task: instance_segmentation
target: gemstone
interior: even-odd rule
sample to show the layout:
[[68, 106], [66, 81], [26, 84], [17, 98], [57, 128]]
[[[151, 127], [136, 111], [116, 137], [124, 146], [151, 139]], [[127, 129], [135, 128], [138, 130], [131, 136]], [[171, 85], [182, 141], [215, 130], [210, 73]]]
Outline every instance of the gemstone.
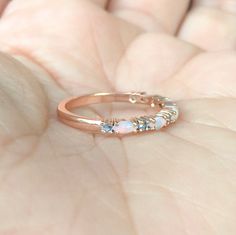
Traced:
[[148, 124], [147, 119], [146, 121], [143, 117], [142, 119], [138, 119], [137, 124], [137, 130], [142, 131], [143, 131], [147, 130], [148, 126]]
[[165, 126], [166, 125], [166, 121], [163, 117], [159, 116], [158, 116], [155, 118], [156, 122], [156, 129], [158, 130]]
[[127, 134], [135, 131], [135, 128], [132, 122], [127, 120], [123, 120], [125, 121], [121, 121], [113, 127], [113, 129], [116, 133]]
[[113, 125], [108, 123], [103, 123], [101, 127], [102, 132], [107, 133], [112, 133], [113, 131]]
[[177, 107], [173, 107], [172, 110], [173, 112], [174, 110], [174, 114], [172, 114], [171, 119], [172, 122], [176, 121], [178, 119], [179, 113], [178, 108]]
[[154, 130], [156, 127], [156, 123], [154, 122], [150, 121], [149, 120], [147, 129], [152, 130]]

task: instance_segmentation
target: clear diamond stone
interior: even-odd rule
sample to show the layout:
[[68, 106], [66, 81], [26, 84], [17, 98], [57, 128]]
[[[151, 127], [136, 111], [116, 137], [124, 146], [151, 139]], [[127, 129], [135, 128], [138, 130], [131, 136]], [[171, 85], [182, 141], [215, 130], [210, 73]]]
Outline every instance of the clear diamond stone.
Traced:
[[173, 122], [177, 120], [179, 115], [179, 111], [177, 107], [173, 107], [175, 108], [172, 108], [173, 113], [171, 117], [171, 121]]
[[156, 123], [155, 122], [149, 121], [148, 123], [148, 127], [146, 127], [150, 130], [154, 130], [156, 127]]
[[101, 127], [102, 132], [107, 133], [112, 133], [113, 131], [113, 125], [108, 123], [103, 123]]
[[139, 120], [138, 118], [137, 125], [137, 130], [142, 131], [143, 131], [147, 130], [148, 126], [148, 123], [146, 119], [142, 118], [140, 118]]

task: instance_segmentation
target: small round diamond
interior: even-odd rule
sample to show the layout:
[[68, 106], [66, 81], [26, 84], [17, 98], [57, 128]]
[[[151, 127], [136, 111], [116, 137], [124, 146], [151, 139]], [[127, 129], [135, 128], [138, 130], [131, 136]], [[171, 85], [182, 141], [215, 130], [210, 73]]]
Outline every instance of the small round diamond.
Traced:
[[151, 121], [149, 121], [148, 124], [148, 129], [150, 130], [154, 130], [156, 127], [156, 123]]
[[147, 124], [149, 124], [146, 122], [148, 121], [143, 118], [142, 118], [138, 120], [137, 123], [137, 130], [142, 131], [143, 131], [147, 130], [148, 126]]
[[177, 107], [173, 107], [175, 108], [172, 108], [173, 113], [171, 117], [171, 121], [174, 122], [178, 119], [179, 113], [179, 111]]
[[163, 117], [159, 116], [158, 116], [155, 118], [156, 122], [156, 129], [158, 130], [165, 126], [166, 125], [166, 121]]
[[112, 133], [113, 131], [113, 125], [108, 123], [103, 123], [101, 127], [102, 132], [107, 133]]

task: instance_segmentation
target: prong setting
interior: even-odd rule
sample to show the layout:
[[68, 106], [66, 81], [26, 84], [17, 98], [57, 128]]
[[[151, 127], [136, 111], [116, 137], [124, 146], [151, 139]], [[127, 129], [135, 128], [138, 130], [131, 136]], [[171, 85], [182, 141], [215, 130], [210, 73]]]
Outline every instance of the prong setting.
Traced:
[[[112, 133], [125, 135], [123, 134], [138, 133], [149, 131], [159, 130], [173, 123], [177, 120], [179, 113], [178, 109], [175, 103], [171, 102], [170, 99], [164, 97], [158, 96], [153, 96], [151, 100], [155, 100], [155, 102], [154, 101], [150, 103], [151, 107], [154, 108], [153, 103], [157, 102], [158, 102], [161, 108], [159, 112], [154, 115], [137, 117], [129, 120], [124, 119], [120, 120], [109, 120], [102, 122], [101, 127], [101, 131], [104, 133], [110, 134]], [[140, 96], [140, 94], [132, 94], [132, 98], [136, 98]]]

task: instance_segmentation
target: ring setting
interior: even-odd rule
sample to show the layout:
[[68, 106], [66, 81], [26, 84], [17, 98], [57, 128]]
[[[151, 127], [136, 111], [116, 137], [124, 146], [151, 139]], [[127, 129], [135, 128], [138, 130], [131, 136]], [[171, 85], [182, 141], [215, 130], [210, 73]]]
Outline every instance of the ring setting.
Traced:
[[[58, 116], [60, 120], [64, 123], [68, 125], [82, 130], [104, 134], [117, 135], [124, 135], [148, 132], [151, 131], [157, 131], [177, 121], [179, 114], [179, 110], [176, 103], [165, 97], [157, 95], [148, 95], [143, 92], [133, 92], [129, 93], [97, 93], [78, 97], [74, 97], [63, 101], [59, 104], [58, 109]], [[156, 110], [153, 115], [148, 115], [137, 117], [133, 117], [129, 119], [93, 119], [86, 117], [80, 116], [72, 112], [73, 108], [77, 108], [83, 106], [91, 104], [102, 103], [104, 102], [128, 102], [132, 104], [145, 104]]]

